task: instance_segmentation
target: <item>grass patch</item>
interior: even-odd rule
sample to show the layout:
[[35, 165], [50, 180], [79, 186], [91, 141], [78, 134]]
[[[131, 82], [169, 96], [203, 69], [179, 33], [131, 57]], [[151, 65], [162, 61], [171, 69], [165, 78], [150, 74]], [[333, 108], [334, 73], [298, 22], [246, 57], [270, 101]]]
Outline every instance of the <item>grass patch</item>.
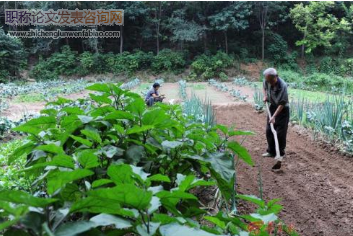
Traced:
[[28, 103], [32, 102], [36, 102], [45, 101], [45, 96], [43, 94], [39, 93], [32, 93], [30, 94], [23, 94], [16, 97], [15, 96], [14, 102], [17, 103], [21, 103], [28, 102]]
[[205, 90], [206, 89], [206, 85], [205, 84], [201, 84], [195, 83], [194, 84], [190, 84], [190, 86], [188, 86], [195, 90]]

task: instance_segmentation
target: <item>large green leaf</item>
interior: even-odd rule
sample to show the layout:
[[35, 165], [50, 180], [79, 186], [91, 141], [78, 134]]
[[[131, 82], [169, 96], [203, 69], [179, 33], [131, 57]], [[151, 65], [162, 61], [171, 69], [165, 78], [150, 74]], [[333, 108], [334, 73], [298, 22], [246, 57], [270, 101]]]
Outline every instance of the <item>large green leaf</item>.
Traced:
[[93, 145], [92, 142], [91, 142], [88, 140], [77, 136], [71, 135], [69, 136], [74, 139], [76, 141], [82, 144], [88, 146], [86, 147], [91, 147]]
[[164, 225], [159, 228], [159, 230], [162, 236], [182, 236], [180, 235], [187, 236], [216, 236], [216, 234], [209, 233], [200, 229], [193, 228], [187, 227], [189, 226], [181, 225], [176, 223], [172, 223], [170, 224]]
[[251, 202], [263, 208], [265, 207], [265, 201], [253, 195], [241, 195], [239, 194], [235, 196], [237, 197], [237, 198], [245, 200], [249, 202]]
[[99, 164], [98, 157], [94, 154], [94, 150], [91, 150], [87, 149], [89, 150], [85, 150], [78, 153], [78, 160], [81, 165], [86, 169], [93, 168], [99, 166]]
[[54, 192], [67, 184], [73, 181], [81, 179], [94, 174], [95, 173], [91, 171], [86, 169], [76, 169], [78, 170], [70, 171], [55, 171], [50, 173], [47, 177], [47, 190], [50, 195], [56, 193]]
[[55, 117], [49, 116], [43, 116], [41, 117], [32, 119], [25, 123], [25, 124], [18, 126], [12, 130], [23, 132], [32, 134], [36, 135], [43, 130], [47, 130], [46, 129], [55, 127], [56, 123], [56, 121]]
[[108, 176], [117, 184], [131, 184], [134, 182], [132, 178], [133, 173], [132, 170], [131, 166], [124, 164], [120, 164], [122, 165], [110, 165], [107, 172]]
[[124, 150], [120, 148], [110, 145], [106, 145], [108, 146], [104, 146], [102, 149], [103, 154], [104, 154], [109, 158], [111, 158], [115, 156], [115, 155], [118, 156], [122, 156], [124, 152]]
[[93, 197], [116, 201], [122, 205], [129, 207], [135, 208], [141, 210], [146, 209], [149, 205], [152, 198], [152, 192], [141, 189], [132, 184], [120, 184], [116, 187], [107, 189], [99, 189], [88, 192], [88, 195]]
[[70, 212], [82, 212], [99, 213], [116, 214], [120, 211], [121, 207], [119, 203], [116, 201], [103, 198], [89, 197], [81, 199], [73, 204], [70, 209]]
[[85, 112], [78, 107], [65, 107], [60, 111], [65, 112], [69, 115], [73, 114], [78, 115], [83, 115], [84, 113]]
[[108, 85], [103, 83], [98, 83], [94, 84], [86, 88], [88, 90], [101, 92], [110, 93], [111, 90], [110, 89]]
[[98, 143], [102, 143], [102, 140], [98, 132], [96, 131], [89, 130], [85, 129], [86, 130], [81, 130], [81, 133], [85, 135], [85, 136]]
[[96, 227], [96, 223], [95, 222], [87, 221], [79, 221], [75, 222], [71, 222], [61, 225], [55, 232], [55, 236], [76, 236], [89, 230], [92, 228]]
[[235, 171], [233, 164], [232, 156], [226, 153], [210, 153], [208, 156], [207, 161], [211, 163], [211, 167], [225, 180], [229, 183], [231, 181], [234, 175]]
[[141, 98], [136, 98], [136, 99], [124, 108], [128, 111], [129, 111], [134, 114], [138, 116], [142, 116], [142, 115], [146, 108], [146, 105], [143, 99]]
[[228, 181], [223, 178], [216, 170], [212, 169], [210, 169], [211, 176], [216, 180], [218, 188], [219, 188], [223, 196], [226, 200], [230, 200], [232, 196], [234, 193], [234, 178], [231, 179], [231, 181]]
[[23, 170], [28, 171], [29, 171], [33, 169], [40, 168], [48, 166], [52, 166], [63, 167], [74, 169], [74, 161], [72, 157], [64, 154], [60, 154], [53, 157], [52, 161], [35, 164]]
[[170, 183], [171, 181], [169, 177], [161, 174], [157, 174], [152, 176], [151, 176], [147, 178], [149, 181], [164, 182]]
[[15, 150], [9, 157], [8, 162], [8, 164], [10, 164], [19, 158], [23, 155], [26, 155], [30, 153], [36, 146], [34, 142], [29, 141], [24, 144], [16, 149]]
[[170, 141], [166, 140], [162, 142], [162, 146], [166, 149], [173, 149], [179, 147], [183, 145], [183, 142], [177, 141]]
[[137, 226], [136, 228], [138, 233], [139, 233], [140, 236], [151, 236], [155, 235], [155, 234], [158, 229], [160, 225], [160, 223], [154, 222], [149, 222], [149, 228], [147, 229], [146, 225], [142, 224]]
[[48, 144], [46, 145], [41, 145], [36, 148], [37, 150], [41, 150], [49, 153], [58, 154], [64, 154], [64, 152], [63, 148], [54, 144]]
[[154, 109], [144, 113], [144, 114], [142, 118], [142, 124], [145, 125], [151, 125], [156, 127], [160, 127], [168, 118], [164, 111], [160, 109]]
[[133, 145], [129, 147], [126, 152], [126, 157], [128, 161], [132, 164], [136, 164], [140, 162], [146, 155], [145, 150], [143, 146]]
[[90, 116], [84, 115], [78, 115], [79, 120], [84, 124], [86, 124], [92, 121], [94, 118]]
[[121, 229], [128, 228], [132, 226], [131, 222], [122, 218], [107, 214], [103, 213], [101, 214], [100, 214], [91, 218], [90, 221], [95, 223], [97, 227], [98, 226], [108, 226], [113, 225], [116, 227], [114, 228]]
[[240, 158], [245, 162], [251, 166], [255, 165], [254, 164], [250, 155], [245, 147], [241, 146], [238, 142], [233, 141], [229, 141], [231, 142], [228, 142], [227, 147], [231, 150], [238, 155], [239, 159]]
[[91, 98], [93, 100], [101, 104], [105, 103], [107, 104], [111, 104], [112, 102], [112, 101], [109, 97], [108, 95], [101, 95], [101, 96], [93, 94], [89, 94], [89, 95]]
[[30, 194], [29, 193], [17, 190], [3, 190], [1, 191], [0, 192], [0, 201], [2, 201], [20, 204], [24, 204], [29, 206], [38, 207], [43, 207], [47, 205], [56, 201], [58, 200], [56, 199], [35, 197]]
[[123, 111], [114, 111], [108, 114], [103, 118], [106, 120], [133, 120], [134, 118], [134, 116], [127, 112]]
[[113, 181], [109, 179], [98, 179], [100, 180], [95, 180], [92, 184], [92, 188], [96, 188], [101, 186], [104, 185], [108, 184], [113, 183]]
[[144, 132], [148, 130], [150, 130], [154, 128], [154, 126], [152, 125], [144, 125], [142, 126], [133, 126], [132, 128], [128, 129], [126, 133], [128, 134], [132, 134]]

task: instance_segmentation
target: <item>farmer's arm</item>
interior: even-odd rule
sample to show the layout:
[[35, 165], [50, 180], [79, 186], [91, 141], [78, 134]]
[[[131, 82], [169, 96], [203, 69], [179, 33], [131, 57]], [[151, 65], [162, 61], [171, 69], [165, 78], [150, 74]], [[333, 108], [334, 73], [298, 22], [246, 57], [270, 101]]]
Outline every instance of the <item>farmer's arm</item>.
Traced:
[[165, 96], [163, 95], [159, 95], [159, 94], [155, 92], [154, 94], [153, 92], [152, 96], [155, 98], [160, 98]]
[[274, 114], [273, 113], [273, 117], [275, 117], [283, 110], [284, 106], [283, 105], [279, 105]]

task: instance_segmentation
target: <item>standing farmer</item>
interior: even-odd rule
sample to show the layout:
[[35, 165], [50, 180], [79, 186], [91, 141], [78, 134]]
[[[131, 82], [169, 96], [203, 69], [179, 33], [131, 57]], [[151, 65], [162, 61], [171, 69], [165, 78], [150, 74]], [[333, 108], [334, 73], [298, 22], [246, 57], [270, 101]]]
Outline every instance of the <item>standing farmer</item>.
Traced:
[[145, 99], [145, 101], [148, 106], [152, 106], [155, 102], [162, 102], [165, 97], [163, 96], [165, 95], [159, 95], [159, 93], [158, 91], [160, 87], [160, 84], [158, 83], [154, 83], [152, 87], [147, 93]]
[[274, 157], [276, 153], [275, 148], [275, 143], [273, 134], [270, 127], [270, 123], [273, 123], [275, 129], [277, 133], [280, 153], [281, 158], [285, 156], [286, 140], [289, 120], [290, 116], [288, 95], [287, 88], [287, 84], [278, 76], [277, 71], [273, 68], [268, 68], [263, 72], [265, 79], [263, 84], [264, 102], [270, 102], [270, 110], [272, 117], [270, 120], [268, 116], [267, 118], [266, 136], [268, 145], [267, 152], [262, 155], [264, 157]]

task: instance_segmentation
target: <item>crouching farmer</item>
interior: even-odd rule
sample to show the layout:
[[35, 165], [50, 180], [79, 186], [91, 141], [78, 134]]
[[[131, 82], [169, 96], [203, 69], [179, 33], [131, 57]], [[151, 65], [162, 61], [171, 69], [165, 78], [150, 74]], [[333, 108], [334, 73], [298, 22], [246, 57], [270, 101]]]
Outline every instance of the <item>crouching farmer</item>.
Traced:
[[152, 106], [155, 102], [162, 102], [165, 97], [163, 96], [165, 95], [159, 95], [159, 93], [158, 91], [160, 87], [160, 84], [158, 83], [154, 83], [152, 88], [147, 92], [146, 96], [145, 101], [148, 106]]
[[276, 154], [275, 143], [273, 134], [271, 130], [270, 123], [274, 123], [274, 128], [277, 132], [280, 154], [281, 158], [285, 157], [286, 140], [288, 128], [289, 118], [290, 120], [289, 102], [287, 90], [287, 84], [278, 76], [277, 71], [273, 68], [269, 68], [264, 71], [265, 82], [264, 80], [263, 84], [264, 102], [270, 102], [270, 107], [269, 107], [272, 117], [270, 120], [268, 116], [267, 118], [266, 136], [268, 145], [267, 152], [261, 156], [266, 157], [274, 157]]

